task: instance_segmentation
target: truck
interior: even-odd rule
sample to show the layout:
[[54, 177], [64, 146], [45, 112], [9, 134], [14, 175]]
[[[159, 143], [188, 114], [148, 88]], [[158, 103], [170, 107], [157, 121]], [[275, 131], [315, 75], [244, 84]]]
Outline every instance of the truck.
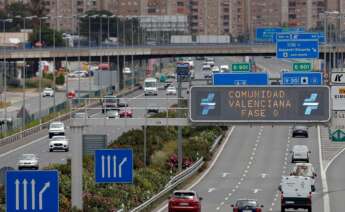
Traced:
[[158, 95], [158, 80], [155, 78], [146, 78], [144, 81], [144, 94], [145, 96], [150, 95], [156, 95], [154, 96]]
[[312, 181], [309, 177], [297, 176], [282, 176], [281, 182], [279, 188], [279, 189], [281, 193], [281, 212], [285, 212], [287, 208], [288, 209], [295, 209], [293, 210], [302, 209], [306, 209], [309, 211], [307, 212], [312, 212], [312, 191], [311, 189], [312, 185]]

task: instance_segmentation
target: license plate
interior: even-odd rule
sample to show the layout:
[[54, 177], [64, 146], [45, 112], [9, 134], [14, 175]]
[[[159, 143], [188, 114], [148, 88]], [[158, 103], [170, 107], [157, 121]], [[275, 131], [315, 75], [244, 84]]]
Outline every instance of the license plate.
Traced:
[[243, 210], [243, 212], [252, 212], [252, 210]]
[[190, 204], [186, 203], [181, 203], [178, 205], [183, 206], [188, 206]]
[[284, 203], [289, 204], [294, 204], [296, 202], [292, 201], [287, 201]]

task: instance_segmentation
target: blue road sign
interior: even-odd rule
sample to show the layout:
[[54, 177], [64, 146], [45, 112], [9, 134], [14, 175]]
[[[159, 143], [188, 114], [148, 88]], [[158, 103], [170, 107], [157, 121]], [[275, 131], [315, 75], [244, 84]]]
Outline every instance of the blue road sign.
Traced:
[[188, 77], [190, 73], [189, 66], [189, 64], [187, 63], [177, 63], [176, 66], [176, 72], [177, 76], [182, 77]]
[[269, 80], [268, 78], [268, 74], [264, 72], [259, 72], [241, 73], [237, 73], [231, 72], [233, 73], [221, 73], [213, 74], [213, 85], [267, 85]]
[[276, 34], [282, 32], [304, 32], [304, 28], [302, 27], [285, 28], [279, 27], [258, 27], [260, 28], [256, 28], [256, 41], [267, 42], [275, 42], [276, 38]]
[[279, 40], [277, 41], [276, 50], [276, 57], [279, 59], [312, 59], [319, 58], [319, 42], [316, 40], [295, 40], [289, 41], [291, 40]]
[[320, 44], [325, 42], [325, 36], [323, 32], [310, 33], [306, 33], [296, 32], [294, 33], [277, 33], [276, 36], [276, 40], [318, 40]]
[[95, 155], [95, 177], [96, 183], [133, 183], [133, 156], [132, 149], [107, 149], [105, 150], [96, 150]]
[[323, 77], [321, 72], [281, 72], [281, 77], [283, 85], [322, 85], [323, 83]]
[[270, 28], [256, 28], [256, 41], [267, 42], [272, 42], [274, 37], [275, 37], [276, 33], [281, 32], [282, 32], [282, 28], [278, 27], [272, 28], [272, 27]]
[[44, 212], [59, 212], [59, 185], [58, 172], [54, 170], [55, 171], [8, 171], [6, 177], [7, 184], [6, 189], [6, 203], [7, 211], [16, 212], [24, 212], [22, 211], [31, 212], [35, 212], [39, 211]]

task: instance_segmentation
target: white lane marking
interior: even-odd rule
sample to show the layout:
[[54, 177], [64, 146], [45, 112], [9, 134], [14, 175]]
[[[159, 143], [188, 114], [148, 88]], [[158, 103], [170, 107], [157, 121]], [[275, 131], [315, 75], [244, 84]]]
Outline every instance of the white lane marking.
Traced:
[[220, 207], [217, 207], [216, 210], [220, 210]]
[[220, 204], [221, 206], [224, 205], [224, 202], [221, 202]]
[[214, 191], [216, 189], [213, 187], [208, 189], [208, 193], [210, 193]]
[[228, 193], [228, 196], [231, 196], [232, 194], [233, 193]]
[[[208, 168], [197, 181], [187, 188], [187, 190], [190, 190], [202, 181], [204, 178], [211, 170], [213, 168], [219, 157], [223, 151], [225, 147], [225, 146], [230, 138], [235, 128], [234, 126], [233, 126], [227, 136], [225, 140], [219, 150], [217, 154], [211, 164]], [[168, 206], [169, 205], [165, 203], [163, 207], [156, 211], [159, 212], [163, 212]], [[217, 209], [218, 210], [221, 208]]]
[[322, 191], [323, 193], [323, 203], [324, 209], [323, 207], [323, 212], [330, 212], [330, 199], [328, 193], [328, 187], [326, 173], [327, 169], [326, 171], [323, 167], [323, 160], [321, 146], [321, 136], [320, 127], [318, 124], [317, 128], [318, 136], [319, 156], [320, 170], [322, 183], [323, 187]]
[[48, 136], [44, 136], [44, 137], [39, 138], [28, 143], [24, 145], [18, 147], [2, 154], [0, 154], [0, 158], [4, 157], [12, 153], [27, 147], [31, 145], [41, 141], [48, 138]]
[[226, 201], [230, 198], [227, 197], [225, 197], [224, 200]]
[[263, 190], [261, 189], [254, 189], [253, 192], [255, 194]]
[[261, 176], [264, 180], [268, 175], [269, 174], [263, 173], [262, 172]]
[[225, 178], [229, 175], [231, 174], [229, 172], [225, 172], [222, 174], [222, 178]]

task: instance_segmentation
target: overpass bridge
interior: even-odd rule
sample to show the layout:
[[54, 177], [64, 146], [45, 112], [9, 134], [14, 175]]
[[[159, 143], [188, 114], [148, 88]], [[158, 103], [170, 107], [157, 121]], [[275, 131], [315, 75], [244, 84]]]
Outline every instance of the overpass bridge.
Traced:
[[[236, 44], [230, 43], [228, 44], [179, 44], [134, 46], [98, 47], [92, 47], [54, 48], [15, 49], [4, 49], [0, 50], [0, 60], [9, 60], [16, 61], [25, 59], [30, 60], [37, 60], [41, 59], [48, 60], [53, 60], [53, 58], [59, 60], [65, 60], [67, 57], [69, 61], [77, 60], [81, 60], [93, 58], [97, 59], [102, 58], [122, 56], [132, 56], [138, 59], [178, 56], [197, 56], [199, 55], [220, 56], [275, 56], [276, 47], [275, 44], [260, 44], [256, 43], [250, 44]], [[320, 46], [320, 58], [323, 58], [325, 54], [327, 55], [332, 53], [336, 53], [340, 55], [345, 53], [345, 43], [340, 43], [338, 44], [329, 44]]]

